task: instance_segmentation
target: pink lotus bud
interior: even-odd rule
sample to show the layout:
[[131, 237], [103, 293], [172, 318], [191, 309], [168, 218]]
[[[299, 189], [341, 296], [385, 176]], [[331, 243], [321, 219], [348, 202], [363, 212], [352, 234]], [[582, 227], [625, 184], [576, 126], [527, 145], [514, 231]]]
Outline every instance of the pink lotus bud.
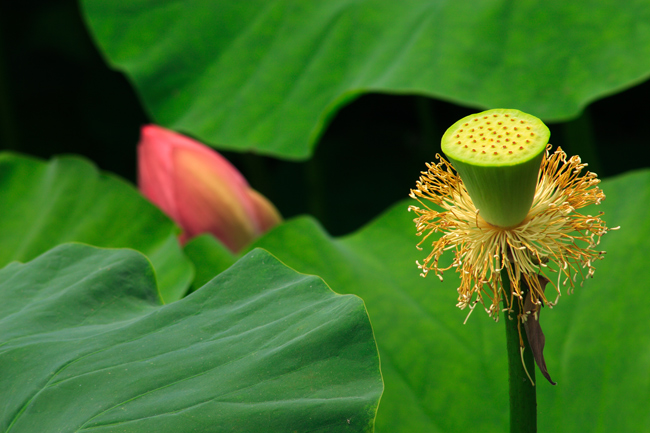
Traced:
[[258, 236], [279, 223], [281, 219], [279, 212], [264, 196], [252, 189], [238, 170], [216, 151], [189, 138], [155, 125], [145, 125], [141, 131], [141, 139], [138, 146], [138, 184], [142, 194], [161, 209], [184, 230], [179, 240], [183, 243], [200, 234], [211, 233], [235, 253]]

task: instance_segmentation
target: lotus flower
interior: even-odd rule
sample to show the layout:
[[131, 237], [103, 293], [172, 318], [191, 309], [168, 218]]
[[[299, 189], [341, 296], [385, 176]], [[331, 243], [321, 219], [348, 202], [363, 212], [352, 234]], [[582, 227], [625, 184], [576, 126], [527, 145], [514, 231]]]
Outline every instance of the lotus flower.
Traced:
[[141, 131], [141, 137], [138, 147], [138, 182], [141, 193], [163, 211], [183, 229], [180, 240], [183, 244], [193, 237], [205, 233], [211, 233], [231, 250], [237, 252], [254, 239], [280, 222], [281, 217], [274, 205], [251, 187], [239, 171], [220, 154], [192, 139], [155, 125], [145, 125]]

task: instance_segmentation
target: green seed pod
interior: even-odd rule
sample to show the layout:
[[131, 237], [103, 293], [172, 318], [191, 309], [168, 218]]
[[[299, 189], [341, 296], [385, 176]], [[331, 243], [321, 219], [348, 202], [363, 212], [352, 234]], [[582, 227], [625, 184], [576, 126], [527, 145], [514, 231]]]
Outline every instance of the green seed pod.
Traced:
[[515, 227], [524, 220], [532, 204], [539, 170], [551, 131], [538, 118], [514, 109], [493, 109], [465, 117], [454, 124], [447, 130], [442, 139], [442, 149], [462, 179], [473, 202], [483, 219], [493, 225], [506, 228]]

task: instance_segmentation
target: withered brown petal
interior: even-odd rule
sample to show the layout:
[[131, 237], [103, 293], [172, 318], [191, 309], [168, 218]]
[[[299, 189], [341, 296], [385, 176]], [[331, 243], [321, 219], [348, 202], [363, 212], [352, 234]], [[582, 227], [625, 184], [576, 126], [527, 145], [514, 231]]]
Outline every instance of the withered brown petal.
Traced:
[[[524, 310], [527, 314], [527, 319], [524, 323], [524, 326], [529, 344], [535, 360], [538, 367], [544, 376], [552, 385], [557, 385], [551, 378], [548, 372], [543, 353], [545, 342], [545, 337], [539, 322], [540, 310], [540, 305], [536, 305], [531, 302], [530, 289], [528, 289], [524, 303]], [[538, 276], [541, 288], [544, 289], [548, 281], [545, 277]]]

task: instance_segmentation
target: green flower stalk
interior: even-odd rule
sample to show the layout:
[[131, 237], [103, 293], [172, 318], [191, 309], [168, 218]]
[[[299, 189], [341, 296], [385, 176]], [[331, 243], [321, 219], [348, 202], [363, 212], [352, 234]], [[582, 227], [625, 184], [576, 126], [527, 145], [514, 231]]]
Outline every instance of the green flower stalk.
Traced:
[[[592, 204], [599, 204], [605, 197], [598, 185], [599, 181], [595, 173], [582, 173], [585, 166], [577, 156], [568, 158], [560, 148], [551, 154], [549, 129], [536, 117], [511, 109], [495, 109], [465, 117], [451, 126], [443, 136], [442, 147], [450, 162], [438, 156], [439, 164], [428, 164], [410, 195], [422, 205], [409, 207], [416, 215], [415, 222], [418, 236], [422, 237], [418, 248], [431, 237], [432, 250], [422, 263], [416, 262], [425, 277], [431, 270], [442, 280], [444, 271], [454, 268], [460, 277], [458, 307], [472, 311], [480, 303], [496, 321], [502, 308], [506, 312], [511, 404], [511, 432], [536, 432], [536, 406], [531, 351], [546, 378], [552, 383], [543, 358], [544, 337], [538, 321], [541, 305], [554, 306], [558, 301], [561, 287], [568, 284], [570, 293], [577, 281], [593, 276], [595, 262], [603, 258], [604, 252], [595, 249], [601, 238], [609, 229], [599, 216], [583, 215], [577, 210]], [[443, 267], [438, 259], [449, 249], [455, 253], [451, 266]], [[544, 288], [550, 281], [557, 295], [554, 301], [548, 300]]]

